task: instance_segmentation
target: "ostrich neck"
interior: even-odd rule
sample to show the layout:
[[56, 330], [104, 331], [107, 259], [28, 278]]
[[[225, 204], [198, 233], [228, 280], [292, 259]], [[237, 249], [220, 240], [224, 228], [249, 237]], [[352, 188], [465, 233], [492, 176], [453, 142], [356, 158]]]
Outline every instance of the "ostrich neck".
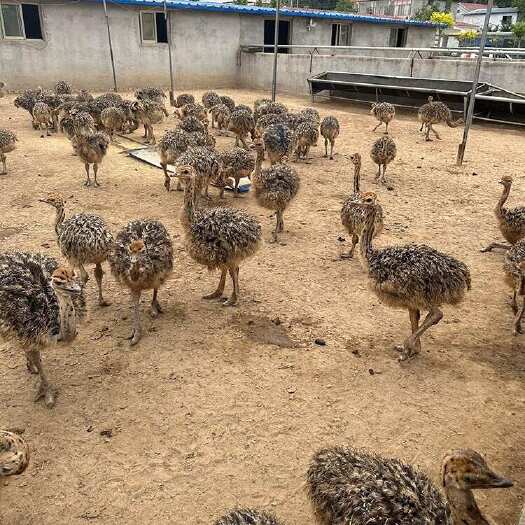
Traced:
[[261, 173], [262, 169], [262, 165], [264, 156], [264, 150], [257, 150], [257, 154], [255, 164], [255, 168], [253, 174], [255, 178], [259, 177]]
[[496, 207], [495, 212], [498, 217], [502, 216], [503, 207], [509, 196], [511, 188], [509, 184], [508, 186], [504, 186], [504, 188], [501, 196]]
[[183, 220], [184, 226], [189, 226], [194, 222], [195, 216], [196, 203], [195, 184], [195, 179], [191, 178], [185, 182], [184, 199]]
[[133, 281], [137, 281], [139, 279], [140, 275], [140, 266], [138, 260], [131, 265], [130, 272], [130, 277]]
[[372, 244], [372, 239], [374, 231], [374, 226], [376, 214], [376, 209], [374, 206], [367, 214], [365, 220], [363, 230], [360, 239], [360, 249], [361, 261], [366, 270], [368, 270], [368, 262], [374, 251]]
[[360, 189], [360, 169], [361, 169], [360, 165], [356, 164], [354, 167], [353, 191], [355, 195], [356, 194], [359, 193]]
[[74, 305], [71, 296], [57, 292], [57, 296], [59, 304], [60, 318], [60, 340], [67, 342], [73, 340], [76, 336], [77, 332], [76, 323], [76, 315]]
[[449, 487], [444, 489], [452, 512], [453, 522], [454, 525], [491, 525], [482, 514], [476, 502], [473, 494], [471, 490], [462, 490]]
[[63, 222], [65, 218], [65, 215], [64, 206], [62, 205], [56, 208], [55, 227], [56, 234], [59, 235], [60, 233], [61, 227]]

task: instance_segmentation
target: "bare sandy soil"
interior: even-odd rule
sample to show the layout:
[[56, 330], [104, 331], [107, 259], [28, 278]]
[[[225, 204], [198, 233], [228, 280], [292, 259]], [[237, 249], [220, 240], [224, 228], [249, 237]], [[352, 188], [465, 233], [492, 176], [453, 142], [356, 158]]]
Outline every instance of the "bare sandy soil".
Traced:
[[[23, 352], [9, 344], [0, 344], [0, 428], [21, 428], [33, 451], [30, 466], [24, 475], [4, 480], [0, 487], [0, 524], [186, 524], [208, 524], [232, 505], [254, 506], [272, 510], [288, 525], [314, 523], [304, 491], [304, 477], [310, 457], [321, 446], [347, 443], [405, 459], [426, 469], [438, 484], [441, 458], [450, 448], [471, 447], [483, 453], [495, 469], [516, 481], [513, 489], [477, 493], [481, 506], [497, 524], [516, 524], [525, 493], [524, 336], [511, 336], [512, 313], [506, 302], [509, 292], [503, 280], [502, 253], [481, 254], [478, 249], [499, 237], [492, 211], [502, 188], [496, 180], [504, 173], [515, 177], [511, 203], [525, 203], [523, 130], [475, 125], [463, 169], [454, 165], [462, 130], [439, 127], [443, 140], [425, 143], [414, 113], [399, 114], [391, 129], [399, 154], [387, 172], [396, 189], [392, 193], [372, 184], [375, 167], [367, 155], [373, 140], [381, 135], [365, 107], [330, 102], [316, 104], [322, 115], [333, 114], [341, 121], [342, 133], [334, 162], [323, 158], [323, 147], [313, 148], [313, 163], [297, 165], [303, 183], [300, 193], [286, 214], [283, 244], [266, 243], [257, 255], [241, 267], [241, 302], [229, 309], [200, 297], [215, 288], [219, 277], [196, 265], [185, 253], [179, 219], [182, 193], [164, 191], [162, 171], [127, 157], [118, 147], [112, 146], [100, 170], [101, 188], [84, 188], [84, 169], [64, 135], [42, 139], [31, 127], [27, 112], [13, 108], [10, 97], [0, 100], [0, 124], [18, 133], [18, 149], [8, 156], [9, 175], [0, 178], [0, 236], [3, 250], [38, 250], [59, 257], [53, 229], [54, 211], [36, 200], [49, 191], [60, 191], [69, 199], [67, 212], [90, 211], [104, 216], [115, 232], [133, 217], [159, 218], [171, 233], [176, 248], [174, 275], [159, 294], [166, 313], [154, 322], [143, 312], [145, 332], [142, 342], [131, 350], [126, 342], [131, 322], [128, 295], [106, 271], [106, 296], [114, 304], [104, 309], [97, 308], [94, 277], [88, 282], [89, 315], [74, 343], [46, 349], [43, 356], [50, 378], [60, 392], [54, 410], [32, 402], [37, 379], [27, 373]], [[343, 155], [358, 151], [364, 156], [362, 188], [377, 191], [386, 214], [386, 230], [376, 245], [423, 241], [468, 263], [473, 277], [473, 289], [459, 309], [446, 308], [444, 320], [424, 336], [422, 355], [401, 367], [392, 346], [404, 340], [409, 330], [408, 313], [383, 306], [369, 290], [358, 260], [338, 260], [339, 252], [350, 244], [338, 218], [342, 200], [351, 190], [352, 165]], [[267, 241], [275, 222], [268, 211], [259, 208], [250, 194], [236, 201], [227, 193], [226, 204], [246, 208], [260, 219]], [[238, 103], [252, 103], [261, 93], [229, 90]], [[309, 105], [309, 100], [282, 96], [281, 100], [294, 109]], [[172, 117], [156, 128], [157, 136], [176, 123]], [[233, 145], [233, 138], [218, 137], [219, 150]], [[324, 338], [327, 346], [315, 345], [315, 338]], [[112, 438], [100, 433], [111, 429]]]

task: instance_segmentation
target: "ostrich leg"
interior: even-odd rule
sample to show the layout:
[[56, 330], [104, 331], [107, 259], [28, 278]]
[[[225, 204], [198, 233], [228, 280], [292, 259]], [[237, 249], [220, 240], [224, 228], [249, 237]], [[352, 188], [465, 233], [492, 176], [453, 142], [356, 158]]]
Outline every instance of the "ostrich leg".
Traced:
[[377, 128], [381, 126], [383, 122], [381, 120], [373, 129], [372, 131], [374, 132], [378, 129]]
[[219, 283], [217, 288], [213, 293], [203, 296], [203, 299], [214, 299], [221, 298], [223, 294], [225, 286], [227, 269], [223, 269], [221, 273], [221, 275]]
[[130, 346], [134, 346], [140, 341], [142, 334], [140, 318], [140, 292], [132, 292], [131, 299], [133, 310], [133, 327], [131, 335], [129, 338], [130, 340]]
[[511, 247], [510, 245], [502, 244], [504, 243], [493, 242], [486, 247], [480, 250], [481, 253], [484, 253], [489, 252], [496, 248], [500, 248], [506, 250], [510, 249]]
[[158, 317], [159, 314], [163, 313], [163, 311], [158, 301], [158, 290], [156, 287], [153, 292], [153, 296], [151, 306], [151, 316], [154, 318]]
[[97, 263], [95, 267], [94, 274], [96, 281], [97, 281], [99, 301], [99, 306], [103, 307], [108, 306], [111, 304], [103, 298], [102, 289], [102, 282], [104, 273], [102, 267], [100, 263]]
[[229, 299], [224, 302], [222, 306], [232, 306], [236, 304], [238, 299], [239, 294], [239, 267], [230, 267], [229, 271], [232, 281], [233, 287], [232, 294]]
[[27, 352], [27, 357], [32, 367], [37, 370], [40, 377], [40, 385], [34, 400], [36, 402], [43, 398], [45, 403], [48, 408], [52, 408], [55, 404], [55, 393], [48, 381], [42, 365], [40, 353], [39, 349], [32, 349]]

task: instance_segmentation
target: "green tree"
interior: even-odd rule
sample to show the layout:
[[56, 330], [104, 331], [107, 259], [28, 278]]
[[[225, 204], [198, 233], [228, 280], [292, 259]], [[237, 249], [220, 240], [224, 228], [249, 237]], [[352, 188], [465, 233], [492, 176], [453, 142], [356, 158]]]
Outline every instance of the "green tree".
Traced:
[[521, 42], [522, 40], [525, 36], [525, 21], [520, 21], [513, 25], [511, 29], [515, 39], [517, 40], [518, 46], [519, 47], [521, 47]]
[[430, 4], [421, 8], [415, 13], [414, 18], [418, 20], [426, 21], [430, 21], [433, 12], [439, 11], [438, 7], [434, 4]]
[[246, 5], [248, 4], [248, 0], [234, 0], [234, 2], [232, 3], [239, 5]]
[[354, 3], [350, 0], [337, 0], [335, 8], [336, 11], [347, 12], [355, 12], [356, 10]]

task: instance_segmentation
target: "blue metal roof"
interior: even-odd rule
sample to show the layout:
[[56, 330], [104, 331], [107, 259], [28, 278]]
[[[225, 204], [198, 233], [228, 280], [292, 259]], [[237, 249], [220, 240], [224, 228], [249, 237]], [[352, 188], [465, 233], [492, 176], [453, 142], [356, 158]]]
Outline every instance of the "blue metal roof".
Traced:
[[[359, 23], [363, 23], [387, 25], [397, 25], [423, 27], [434, 28], [438, 25], [426, 21], [412, 20], [384, 17], [359, 15], [351, 13], [310, 9], [292, 9], [287, 7], [283, 7], [279, 10], [282, 17], [296, 17], [322, 19], [349, 21]], [[203, 1], [173, 0], [167, 0], [166, 2], [168, 9], [202, 11], [275, 17], [275, 9], [270, 7], [265, 7], [250, 5], [227, 4]], [[108, 3], [132, 5], [147, 7], [163, 8], [164, 3], [163, 0], [108, 0]], [[94, 0], [99, 2], [102, 0]]]

